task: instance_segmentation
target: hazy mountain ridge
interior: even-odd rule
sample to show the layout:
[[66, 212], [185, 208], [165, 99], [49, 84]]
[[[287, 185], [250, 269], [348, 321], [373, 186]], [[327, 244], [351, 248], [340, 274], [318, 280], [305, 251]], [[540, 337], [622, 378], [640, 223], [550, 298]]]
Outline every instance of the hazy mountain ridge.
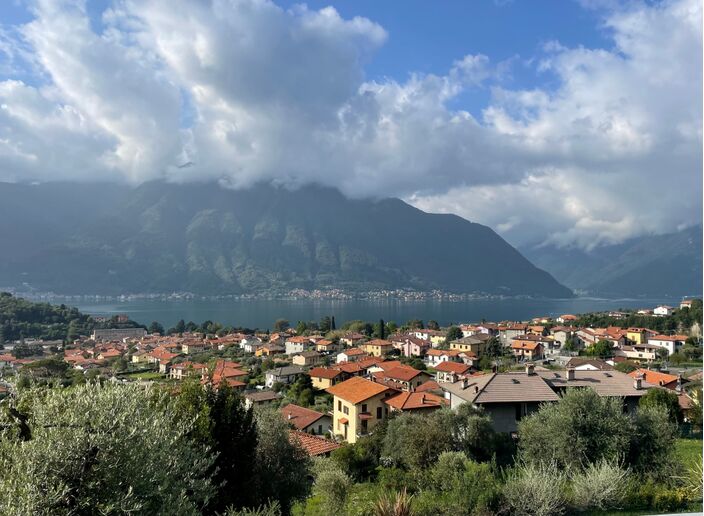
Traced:
[[233, 191], [210, 184], [177, 185], [151, 181], [133, 189], [122, 185], [51, 184], [34, 185], [0, 184], [0, 237], [8, 251], [0, 262], [0, 286], [18, 286], [25, 282], [33, 288], [67, 294], [189, 291], [209, 295], [303, 288], [342, 288], [352, 290], [391, 288], [440, 289], [450, 292], [567, 297], [572, 293], [543, 271], [536, 268], [489, 228], [451, 215], [427, 214], [395, 198], [377, 201], [345, 199], [337, 190], [312, 186], [293, 191], [260, 185], [245, 191]]
[[521, 252], [538, 266], [550, 272], [556, 279], [569, 287], [592, 295], [613, 296], [673, 296], [702, 295], [702, 225], [696, 225], [678, 232], [661, 235], [649, 235], [628, 240], [620, 244], [600, 247], [589, 252], [574, 248], [562, 249], [549, 246], [537, 248], [522, 248]]

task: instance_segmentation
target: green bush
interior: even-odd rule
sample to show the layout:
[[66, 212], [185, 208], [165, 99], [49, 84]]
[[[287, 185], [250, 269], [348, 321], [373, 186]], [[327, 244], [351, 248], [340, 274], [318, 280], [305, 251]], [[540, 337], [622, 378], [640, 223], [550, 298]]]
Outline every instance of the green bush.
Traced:
[[627, 487], [628, 471], [613, 463], [603, 460], [599, 463], [591, 464], [585, 469], [574, 474], [571, 479], [571, 505], [575, 508], [581, 510], [602, 510], [612, 508], [618, 508], [622, 505], [627, 493]]
[[511, 515], [528, 516], [550, 516], [563, 514], [566, 508], [567, 502], [566, 492], [568, 477], [564, 469], [555, 463], [538, 462], [518, 465], [508, 471], [503, 489], [503, 495], [505, 508]]

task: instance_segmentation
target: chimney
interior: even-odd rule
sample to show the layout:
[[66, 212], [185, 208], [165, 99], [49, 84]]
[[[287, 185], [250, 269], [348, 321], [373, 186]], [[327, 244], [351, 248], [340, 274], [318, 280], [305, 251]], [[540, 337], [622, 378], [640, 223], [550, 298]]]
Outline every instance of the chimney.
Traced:
[[474, 390], [475, 394], [479, 392], [479, 388], [478, 385], [475, 385]]
[[634, 389], [637, 390], [641, 390], [642, 388], [642, 382], [643, 378], [642, 374], [640, 374], [634, 378]]
[[462, 378], [462, 388], [465, 389], [468, 387], [468, 379], [466, 378]]
[[567, 370], [567, 380], [570, 381], [574, 381], [575, 379], [575, 369], [572, 367], [568, 367]]
[[293, 417], [291, 413], [288, 414], [288, 418], [290, 421]]
[[675, 390], [678, 394], [682, 392], [682, 375], [680, 374], [678, 374], [676, 387]]
[[534, 364], [530, 363], [527, 363], [525, 369], [526, 375], [531, 376], [535, 374], [535, 369]]

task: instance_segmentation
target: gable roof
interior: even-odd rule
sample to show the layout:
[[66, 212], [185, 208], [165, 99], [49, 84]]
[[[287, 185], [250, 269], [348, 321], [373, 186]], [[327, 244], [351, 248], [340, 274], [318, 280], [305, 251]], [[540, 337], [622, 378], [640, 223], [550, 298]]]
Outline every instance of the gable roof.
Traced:
[[357, 404], [365, 400], [391, 389], [385, 386], [360, 377], [354, 377], [331, 387], [327, 388], [326, 391], [353, 404]]
[[322, 367], [314, 367], [309, 372], [309, 376], [317, 378], [331, 379], [335, 378], [341, 374], [341, 370]]
[[341, 445], [333, 441], [320, 437], [312, 435], [296, 430], [289, 430], [289, 438], [290, 442], [300, 444], [303, 449], [311, 456], [323, 455], [331, 452], [341, 447]]
[[550, 385], [554, 388], [583, 387], [588, 387], [595, 391], [599, 396], [610, 397], [619, 397], [642, 396], [654, 385], [644, 381], [641, 386], [640, 390], [635, 389], [633, 378], [626, 374], [618, 371], [606, 371], [574, 370], [574, 380], [567, 380], [567, 371], [551, 370], [553, 371], [535, 371], [541, 377]]
[[405, 365], [401, 365], [385, 371], [385, 376], [391, 379], [403, 381], [409, 381], [415, 378], [423, 373], [423, 371], [418, 370], [410, 366]]
[[402, 392], [384, 400], [384, 403], [399, 410], [413, 410], [431, 408], [440, 408], [447, 405], [447, 400], [443, 397], [427, 392]]
[[644, 381], [650, 384], [664, 386], [673, 382], [677, 383], [678, 378], [677, 376], [656, 371], [641, 368], [628, 373], [628, 376], [635, 378], [639, 375], [642, 375]]
[[279, 409], [282, 415], [287, 422], [295, 426], [297, 429], [302, 430], [319, 420], [321, 418], [325, 416], [325, 414], [303, 407], [293, 404], [289, 404]]
[[[530, 375], [523, 373], [496, 373], [489, 375], [483, 375], [490, 377], [478, 393], [473, 402], [478, 403], [527, 402], [539, 402], [556, 401], [560, 398], [541, 377], [536, 374]], [[471, 378], [470, 380], [478, 380], [484, 378], [480, 376]]]
[[471, 367], [463, 363], [452, 362], [448, 361], [444, 361], [433, 367], [437, 371], [444, 372], [448, 372], [458, 374], [462, 374], [467, 372]]

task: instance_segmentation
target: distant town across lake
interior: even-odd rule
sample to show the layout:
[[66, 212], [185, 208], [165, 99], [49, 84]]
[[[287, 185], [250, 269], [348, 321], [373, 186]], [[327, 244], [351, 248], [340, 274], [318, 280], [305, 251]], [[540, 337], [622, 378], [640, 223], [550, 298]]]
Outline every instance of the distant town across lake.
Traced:
[[275, 320], [281, 318], [291, 321], [317, 321], [324, 316], [334, 316], [339, 323], [356, 319], [370, 321], [381, 319], [401, 323], [411, 319], [434, 320], [441, 325], [472, 321], [524, 320], [540, 316], [556, 316], [567, 313], [579, 313], [614, 310], [621, 308], [653, 308], [661, 304], [678, 306], [681, 298], [636, 299], [606, 299], [582, 297], [570, 299], [477, 299], [458, 301], [425, 300], [421, 301], [391, 300], [326, 300], [208, 299], [165, 300], [159, 299], [131, 299], [123, 301], [97, 301], [55, 298], [50, 301], [57, 304], [63, 302], [91, 315], [127, 314], [130, 318], [144, 324], [156, 321], [167, 327], [172, 326], [180, 319], [199, 323], [208, 320], [219, 322], [223, 324], [253, 328], [271, 328]]

